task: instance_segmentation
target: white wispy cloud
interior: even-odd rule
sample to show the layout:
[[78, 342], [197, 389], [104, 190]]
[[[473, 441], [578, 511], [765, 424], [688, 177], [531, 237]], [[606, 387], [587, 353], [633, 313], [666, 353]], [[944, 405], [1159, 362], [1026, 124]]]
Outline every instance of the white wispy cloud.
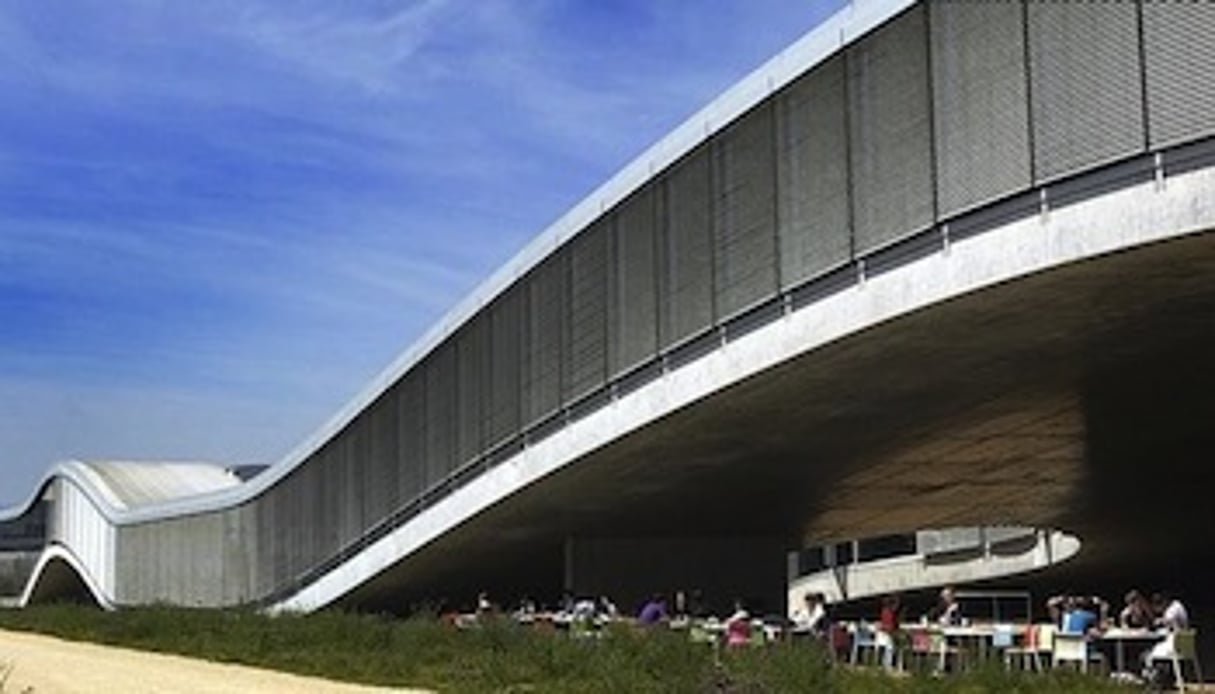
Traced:
[[[424, 0], [338, 4], [320, 1], [220, 0], [204, 3], [146, 0], [106, 3], [18, 1], [0, 6], [0, 273], [0, 450], [32, 479], [51, 459], [69, 454], [273, 459], [286, 450], [547, 223], [714, 94], [787, 41], [791, 19], [807, 12], [797, 0], [729, 0], [706, 12], [701, 4], [621, 0], [614, 4], [560, 0]], [[0, 506], [25, 493], [23, 484], [0, 488]]]

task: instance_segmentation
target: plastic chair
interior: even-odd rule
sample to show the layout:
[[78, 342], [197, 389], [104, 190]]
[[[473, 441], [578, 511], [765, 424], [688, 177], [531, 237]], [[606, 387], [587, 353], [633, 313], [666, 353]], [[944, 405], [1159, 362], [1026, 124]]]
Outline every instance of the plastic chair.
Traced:
[[997, 649], [1004, 650], [1010, 648], [1014, 645], [1014, 631], [1012, 625], [1002, 624], [995, 626], [992, 635], [992, 646]]
[[1183, 663], [1188, 661], [1193, 663], [1195, 674], [1195, 684], [1203, 681], [1201, 667], [1198, 659], [1196, 645], [1196, 629], [1183, 629], [1171, 634], [1172, 646], [1171, 653], [1166, 656], [1158, 656], [1151, 659], [1153, 664], [1162, 661], [1170, 662], [1173, 671], [1175, 683], [1179, 691], [1185, 691], [1186, 683], [1183, 670]]
[[[926, 627], [918, 626], [911, 626], [906, 629], [908, 648], [908, 654], [916, 665], [918, 670], [923, 670], [924, 663], [933, 655], [933, 646], [930, 633]], [[904, 662], [907, 663], [907, 658], [903, 658]]]
[[765, 646], [768, 642], [768, 632], [762, 620], [754, 619], [750, 624], [750, 630], [748, 643], [752, 646]]
[[688, 631], [690, 641], [694, 643], [702, 643], [714, 645], [718, 642], [718, 633], [702, 622], [694, 622], [690, 624]]
[[872, 657], [871, 662], [877, 662], [879, 646], [875, 629], [871, 626], [863, 623], [857, 623], [853, 631], [850, 660], [851, 664], [856, 665], [869, 653]]
[[906, 628], [910, 644], [910, 651], [915, 661], [921, 665], [930, 663], [934, 671], [943, 673], [947, 670], [952, 658], [955, 669], [962, 667], [962, 653], [958, 648], [949, 646], [944, 634], [936, 628], [920, 626]]
[[1090, 663], [1104, 664], [1104, 656], [1090, 649], [1086, 634], [1067, 632], [1059, 632], [1053, 635], [1052, 664], [1056, 668], [1060, 663], [1077, 662], [1081, 671], [1087, 674]]
[[901, 652], [897, 644], [900, 634], [885, 631], [879, 628], [874, 633], [875, 648], [882, 664], [888, 671], [902, 670]]
[[959, 671], [967, 667], [965, 652], [955, 646], [950, 646], [944, 633], [937, 631], [929, 631], [932, 651], [938, 658], [937, 670], [943, 673], [949, 671], [949, 665], [952, 658], [953, 664], [953, 671]]
[[1057, 667], [1062, 663], [1078, 663], [1082, 672], [1087, 672], [1088, 652], [1087, 642], [1083, 634], [1061, 632], [1055, 635], [1052, 651], [1052, 667]]
[[1024, 642], [1020, 645], [1011, 644], [1003, 649], [1005, 669], [1012, 670], [1015, 662], [1018, 670], [1034, 670], [1039, 671], [1043, 670], [1040, 658], [1040, 643], [1043, 628], [1050, 628], [1050, 625], [1040, 625], [1034, 624], [1026, 627], [1023, 633]]
[[1035, 663], [1039, 671], [1044, 670], [1044, 663], [1049, 662], [1053, 655], [1054, 645], [1054, 639], [1058, 632], [1057, 627], [1053, 624], [1040, 624], [1036, 635], [1037, 655], [1035, 659]]

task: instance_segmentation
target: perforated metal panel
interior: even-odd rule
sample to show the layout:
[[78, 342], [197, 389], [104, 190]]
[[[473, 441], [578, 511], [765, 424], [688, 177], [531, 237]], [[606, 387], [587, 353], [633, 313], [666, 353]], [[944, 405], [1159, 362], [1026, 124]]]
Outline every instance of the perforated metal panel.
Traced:
[[567, 279], [565, 265], [567, 257], [563, 252], [550, 257], [528, 274], [525, 283], [528, 299], [528, 330], [524, 392], [525, 425], [533, 423], [558, 409], [560, 403], [562, 364], [562, 345], [566, 312], [564, 307], [567, 296], [565, 285]]
[[252, 515], [251, 504], [242, 504], [241, 506], [227, 510], [223, 515], [223, 550], [224, 554], [223, 595], [222, 603], [229, 606], [242, 604], [256, 598], [253, 586], [252, 562], [258, 551], [254, 541], [255, 533], [251, 532], [255, 524]]
[[713, 321], [713, 242], [710, 194], [710, 161], [707, 146], [702, 146], [679, 164], [663, 179], [660, 217], [663, 222], [662, 268], [661, 343], [664, 348], [680, 341], [711, 325]]
[[490, 309], [492, 353], [491, 376], [487, 418], [487, 444], [491, 446], [517, 433], [520, 427], [521, 379], [525, 330], [525, 304], [520, 285], [516, 285], [496, 300]]
[[398, 495], [403, 506], [414, 499], [425, 489], [425, 468], [426, 446], [425, 425], [426, 421], [425, 406], [425, 379], [423, 370], [416, 365], [394, 386], [395, 396], [398, 400], [398, 436], [399, 446], [397, 462], [398, 468]]
[[774, 121], [770, 102], [757, 107], [717, 137], [713, 149], [713, 213], [716, 308], [719, 319], [723, 320], [773, 295], [777, 288], [777, 269], [775, 223], [775, 203]]
[[146, 558], [150, 556], [152, 536], [150, 523], [122, 527], [117, 535], [115, 548], [117, 573], [115, 582], [116, 600], [122, 604], [136, 604], [150, 601], [150, 573]]
[[1141, 88], [1138, 59], [1137, 9], [1134, 3], [1029, 3], [1028, 10], [1035, 176], [1041, 182], [1142, 150], [1144, 143]]
[[606, 372], [608, 255], [609, 225], [599, 222], [580, 233], [563, 252], [569, 253], [569, 292], [567, 328], [565, 335], [563, 393], [563, 402], [569, 402], [603, 385]]
[[1143, 34], [1147, 84], [1148, 118], [1151, 146], [1158, 147], [1215, 133], [1215, 4], [1207, 2], [1186, 3], [1170, 2], [1166, 3], [1144, 3], [1143, 8]]
[[[339, 502], [340, 534], [334, 539], [323, 536], [315, 543], [319, 548], [305, 568], [337, 551], [339, 547], [347, 545], [359, 537], [365, 529], [363, 514], [364, 501], [362, 480], [365, 469], [363, 464], [365, 436], [364, 430], [356, 425], [361, 422], [355, 421], [337, 441], [338, 445], [331, 463], [337, 467], [339, 484], [336, 490], [328, 489], [320, 485], [315, 477], [311, 477], [307, 483], [314, 502], [318, 496], [336, 493]], [[309, 528], [315, 528], [315, 523], [308, 523]]]
[[782, 286], [789, 288], [846, 261], [851, 251], [844, 63], [838, 55], [801, 77], [776, 97], [778, 218]]
[[457, 377], [457, 353], [454, 341], [448, 340], [433, 351], [426, 360], [425, 367], [426, 428], [425, 487], [429, 487], [437, 483], [453, 470], [456, 464], [456, 432], [458, 412], [456, 404], [458, 382]]
[[366, 519], [370, 525], [381, 521], [400, 505], [398, 471], [398, 405], [397, 390], [386, 391], [365, 416], [370, 433], [368, 473], [364, 478], [363, 491], [366, 501]]
[[274, 487], [252, 501], [256, 510], [254, 514], [259, 552], [256, 556], [256, 573], [255, 589], [260, 596], [272, 590], [275, 584], [275, 529], [273, 525], [277, 518], [276, 500], [280, 492], [277, 485]]
[[923, 6], [916, 6], [847, 50], [850, 115], [850, 152], [852, 185], [852, 208], [856, 251], [862, 254], [929, 226], [933, 222], [932, 151], [926, 29]]
[[482, 425], [484, 418], [482, 406], [488, 395], [489, 366], [490, 350], [487, 314], [480, 313], [460, 328], [455, 338], [459, 358], [458, 375], [458, 433], [455, 466], [459, 467], [473, 459], [483, 450], [483, 438]]
[[[304, 553], [310, 556], [319, 553], [327, 538], [333, 538], [330, 544], [336, 544], [336, 538], [342, 531], [342, 506], [345, 494], [342, 477], [343, 471], [340, 454], [341, 437], [329, 441], [311, 457], [307, 463], [297, 468], [288, 478], [290, 484], [289, 505], [290, 530], [287, 534], [287, 553], [290, 560], [288, 568], [289, 575], [294, 576], [298, 570], [298, 555]], [[319, 493], [316, 488], [322, 489], [324, 493]]]
[[943, 2], [929, 4], [931, 16], [934, 115], [939, 214], [948, 216], [1031, 186], [1031, 174], [1023, 9], [1020, 3], [981, 3]]
[[288, 557], [292, 544], [293, 534], [298, 534], [298, 530], [293, 532], [291, 523], [294, 519], [292, 515], [295, 487], [291, 474], [276, 485], [272, 494], [266, 495], [274, 497], [271, 506], [274, 516], [270, 521], [271, 545], [271, 580], [273, 589], [280, 587], [288, 577]]
[[615, 259], [611, 308], [613, 330], [610, 355], [610, 370], [614, 376], [656, 355], [658, 341], [658, 292], [655, 188], [651, 183], [622, 203], [615, 218]]
[[221, 510], [189, 517], [189, 528], [183, 544], [194, 556], [195, 572], [191, 575], [183, 576], [184, 589], [190, 600], [189, 604], [212, 607], [222, 604], [224, 589], [225, 572], [227, 568], [224, 563], [224, 515]]

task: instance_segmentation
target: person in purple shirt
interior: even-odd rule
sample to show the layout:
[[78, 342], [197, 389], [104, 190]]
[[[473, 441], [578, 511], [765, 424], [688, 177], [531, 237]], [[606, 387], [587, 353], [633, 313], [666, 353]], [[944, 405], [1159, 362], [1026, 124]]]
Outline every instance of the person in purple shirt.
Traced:
[[666, 620], [668, 616], [664, 597], [660, 594], [655, 593], [643, 606], [640, 611], [638, 617], [638, 622], [644, 625], [652, 625]]

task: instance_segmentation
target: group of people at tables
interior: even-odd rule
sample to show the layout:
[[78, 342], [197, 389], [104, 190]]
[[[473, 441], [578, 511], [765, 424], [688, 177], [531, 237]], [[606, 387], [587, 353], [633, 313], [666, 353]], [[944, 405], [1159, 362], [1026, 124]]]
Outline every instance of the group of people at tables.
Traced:
[[[1123, 606], [1116, 616], [1112, 616], [1109, 604], [1098, 597], [1067, 594], [1051, 597], [1046, 604], [1050, 622], [1057, 633], [1082, 635], [1091, 643], [1098, 644], [1104, 639], [1136, 637], [1143, 646], [1139, 661], [1147, 672], [1151, 663], [1173, 658], [1176, 650], [1175, 634], [1190, 628], [1188, 612], [1180, 600], [1164, 593], [1155, 593], [1149, 598], [1137, 589], [1126, 592]], [[936, 630], [945, 634], [974, 634], [983, 632], [966, 613], [952, 586], [941, 589], [936, 605], [915, 625], [902, 625], [900, 599], [896, 594], [881, 597], [878, 620], [871, 625], [873, 639], [879, 650], [884, 650], [888, 663], [896, 649], [897, 635], [918, 630]], [[804, 596], [804, 604], [791, 611], [791, 633], [812, 635], [826, 639], [833, 650], [840, 650], [839, 637], [856, 639], [855, 628], [851, 634], [841, 624], [833, 624], [827, 613], [822, 593], [809, 593]], [[1019, 635], [1028, 636], [1028, 628]]]
[[[780, 635], [824, 639], [832, 650], [839, 650], [838, 638], [847, 631], [843, 624], [834, 622], [829, 612], [827, 598], [820, 592], [808, 592], [789, 614], [786, 623], [774, 624], [751, 615], [741, 601], [736, 601], [732, 613], [724, 619], [704, 615], [699, 594], [676, 591], [670, 604], [663, 594], [655, 594], [645, 601], [633, 618], [621, 614], [614, 602], [607, 597], [576, 599], [568, 595], [556, 611], [542, 614], [526, 599], [512, 615], [517, 622], [528, 623], [541, 619], [561, 625], [590, 624], [598, 626], [610, 621], [625, 620], [644, 626], [693, 627], [731, 646], [751, 644]], [[1124, 605], [1114, 619], [1108, 603], [1098, 597], [1066, 594], [1052, 597], [1045, 603], [1050, 621], [1058, 632], [1082, 635], [1096, 642], [1113, 630], [1159, 635], [1143, 655], [1143, 663], [1172, 656], [1175, 647], [1172, 635], [1190, 626], [1187, 610], [1178, 599], [1157, 592], [1149, 598], [1137, 590], [1130, 590], [1125, 594]], [[948, 633], [952, 629], [968, 627], [972, 624], [952, 586], [940, 590], [938, 601], [918, 624], [905, 627], [901, 624], [902, 606], [898, 594], [881, 597], [877, 622], [872, 625], [875, 642], [889, 654], [894, 652], [896, 636], [902, 632], [934, 628]], [[497, 611], [485, 592], [478, 597], [477, 613], [483, 616]]]
[[1163, 593], [1154, 593], [1150, 599], [1136, 589], [1131, 589], [1124, 595], [1124, 603], [1115, 620], [1112, 616], [1109, 604], [1097, 596], [1059, 595], [1047, 600], [1047, 610], [1052, 622], [1064, 633], [1081, 634], [1093, 643], [1109, 636], [1135, 633], [1153, 637], [1151, 646], [1143, 654], [1144, 663], [1172, 658], [1177, 648], [1175, 640], [1177, 633], [1191, 628], [1188, 612], [1181, 600]]
[[[509, 617], [519, 624], [549, 625], [579, 631], [588, 627], [595, 630], [610, 622], [625, 622], [641, 627], [665, 627], [688, 630], [731, 645], [751, 644], [774, 639], [790, 627], [770, 617], [763, 619], [751, 614], [742, 600], [735, 600], [732, 612], [723, 619], [709, 613], [699, 591], [674, 591], [672, 601], [660, 593], [653, 593], [633, 615], [623, 613], [607, 595], [594, 598], [577, 598], [567, 593], [554, 608], [542, 610], [530, 599], [523, 599]], [[476, 612], [451, 615], [450, 621], [458, 627], [471, 627], [486, 619], [496, 619], [507, 616], [491, 600], [487, 591], [478, 594]], [[793, 621], [793, 631], [816, 632], [826, 627], [827, 620], [823, 595], [815, 594], [808, 617]]]

